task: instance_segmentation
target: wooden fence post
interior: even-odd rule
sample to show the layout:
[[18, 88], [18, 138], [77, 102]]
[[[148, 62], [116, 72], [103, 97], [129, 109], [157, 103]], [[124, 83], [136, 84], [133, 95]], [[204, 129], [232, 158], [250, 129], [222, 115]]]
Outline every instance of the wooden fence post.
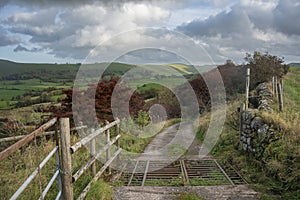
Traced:
[[245, 110], [248, 110], [248, 104], [249, 98], [249, 94], [250, 80], [250, 69], [248, 66], [247, 70], [246, 79], [246, 97], [245, 106]]
[[[116, 128], [116, 135], [119, 135], [120, 133], [120, 123], [121, 122], [117, 123]], [[119, 150], [120, 148], [120, 139], [117, 140], [117, 146]]]
[[[116, 135], [119, 135], [120, 133], [120, 123], [121, 122], [117, 123], [116, 128]], [[116, 141], [117, 143], [117, 150], [121, 149], [120, 148], [120, 138]], [[122, 165], [121, 164], [120, 156], [117, 156], [117, 159], [118, 165]], [[117, 119], [118, 121], [118, 118]]]
[[272, 80], [272, 91], [274, 98], [276, 94], [275, 93], [275, 89], [276, 87], [275, 82], [275, 78], [273, 75]]
[[280, 82], [281, 88], [282, 92], [281, 90], [283, 97], [284, 95], [284, 90], [283, 83], [283, 79], [281, 77]]
[[[58, 169], [62, 168], [60, 167], [61, 165], [60, 160], [61, 156], [60, 147], [59, 132], [58, 128], [59, 130], [59, 124], [57, 121], [55, 128], [55, 137], [56, 145], [58, 148], [57, 152], [56, 153], [56, 165], [57, 169]], [[60, 192], [62, 192], [62, 177], [60, 172], [59, 175], [57, 177], [57, 187]]]
[[[110, 142], [110, 131], [108, 128], [105, 133], [106, 135], [106, 144], [109, 144]], [[106, 162], [110, 159], [111, 155], [110, 149], [111, 149], [110, 145], [106, 151]], [[112, 168], [108, 167], [108, 174], [111, 174], [111, 169]], [[108, 123], [110, 122], [106, 121], [106, 125], [110, 124]]]
[[277, 83], [278, 95], [279, 109], [280, 112], [283, 112], [283, 98], [282, 91], [282, 87], [280, 83]]
[[70, 144], [70, 129], [69, 118], [60, 118], [59, 123], [60, 121], [60, 141], [61, 161], [61, 165], [62, 185], [62, 196], [64, 200], [72, 200], [73, 198], [72, 177], [72, 165], [71, 161]]
[[241, 103], [239, 110], [239, 126], [240, 124], [239, 131], [239, 144], [240, 148], [242, 148], [242, 144], [243, 144], [241, 140], [243, 133], [243, 115], [245, 107], [245, 104], [243, 103]]
[[[95, 138], [93, 138], [90, 143], [90, 153], [91, 157], [94, 157], [96, 154], [96, 142]], [[91, 166], [91, 171], [93, 176], [97, 175], [96, 174], [96, 160]], [[90, 134], [91, 134], [95, 131], [94, 129], [90, 129]]]
[[276, 97], [278, 93], [277, 84], [277, 78], [275, 75], [274, 84], [274, 89], [275, 87], [274, 96]]

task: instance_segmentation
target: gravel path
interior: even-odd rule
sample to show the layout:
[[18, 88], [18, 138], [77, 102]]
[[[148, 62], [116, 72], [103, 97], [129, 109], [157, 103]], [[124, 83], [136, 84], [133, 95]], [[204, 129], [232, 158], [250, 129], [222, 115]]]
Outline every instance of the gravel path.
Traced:
[[[123, 186], [114, 188], [113, 199], [116, 200], [170, 200], [174, 199], [184, 192], [193, 193], [207, 200], [254, 200], [258, 199], [258, 193], [251, 189], [246, 185], [239, 185], [235, 186], [227, 185], [222, 185], [220, 186], [201, 186], [169, 187], [127, 187]], [[195, 136], [193, 132], [193, 128], [191, 124], [185, 123], [180, 128], [178, 123], [167, 128], [157, 135], [145, 149], [144, 153], [136, 159], [141, 160], [149, 160], [168, 159], [172, 159], [168, 152], [172, 145], [187, 144], [188, 152], [184, 157], [189, 158], [199, 158], [198, 155], [201, 145], [197, 140], [192, 140]], [[178, 134], [184, 134], [184, 137], [174, 137]], [[212, 158], [207, 155], [206, 159]]]
[[205, 186], [183, 187], [118, 187], [114, 188], [114, 194], [113, 199], [116, 200], [171, 200], [177, 198], [180, 194], [187, 193], [193, 193], [200, 197], [201, 197], [207, 200], [258, 200], [258, 193], [251, 189], [246, 185], [230, 186]]
[[[143, 153], [138, 159], [143, 160], [171, 159], [177, 159], [184, 153], [185, 153], [187, 149], [190, 154], [197, 155], [199, 148], [199, 144], [195, 142], [195, 135], [192, 124], [188, 123], [179, 123], [171, 126], [165, 129], [161, 132], [148, 144]], [[191, 153], [189, 149], [193, 149]], [[193, 146], [193, 148], [190, 147]]]

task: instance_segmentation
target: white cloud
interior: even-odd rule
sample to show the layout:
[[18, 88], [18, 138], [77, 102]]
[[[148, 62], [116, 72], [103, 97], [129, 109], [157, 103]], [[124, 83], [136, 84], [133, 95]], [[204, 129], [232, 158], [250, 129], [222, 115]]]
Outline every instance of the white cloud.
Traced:
[[198, 39], [198, 40], [202, 40], [209, 44], [213, 52], [217, 53], [220, 57], [224, 56], [240, 58], [239, 61], [242, 62], [243, 55], [239, 55], [243, 52], [252, 52], [256, 50], [272, 52], [280, 56], [285, 55], [288, 57], [293, 57], [300, 53], [295, 49], [300, 47], [300, 24], [294, 20], [300, 18], [300, 5], [297, 6], [296, 0], [280, 0], [278, 1], [274, 0], [270, 1], [262, 0], [241, 0], [240, 3], [233, 5], [230, 10], [221, 12], [216, 15], [204, 20], [193, 20], [192, 22], [183, 24], [178, 26], [178, 30]]
[[[145, 26], [152, 26], [156, 24], [162, 24], [170, 15], [169, 11], [159, 7], [150, 4], [132, 3], [124, 3], [123, 6], [119, 6], [115, 7], [107, 6], [106, 7], [101, 4], [85, 5], [73, 8], [73, 7], [63, 9], [54, 7], [50, 9], [42, 9], [32, 13], [30, 12], [18, 13], [3, 20], [7, 27], [12, 32], [31, 36], [30, 42], [38, 45], [42, 48], [49, 49], [51, 53], [59, 57], [71, 57], [81, 59], [87, 55], [89, 49], [121, 32], [130, 30]], [[142, 40], [140, 35], [134, 37], [128, 38], [129, 42], [135, 42]]]
[[170, 13], [166, 10], [156, 6], [154, 6], [150, 4], [137, 4], [130, 2], [132, 3], [125, 3], [122, 8], [122, 9], [124, 13], [130, 20], [138, 25], [147, 26], [159, 23], [162, 20], [168, 17], [169, 17]]
[[[287, 57], [294, 58], [299, 54], [300, 40], [300, 23], [296, 23], [300, 16], [300, 3], [296, 0], [248, 0], [224, 1], [216, 0], [212, 1], [204, 0], [198, 1], [194, 0], [182, 1], [166, 0], [122, 1], [99, 1], [89, 0], [87, 4], [77, 0], [72, 0], [73, 4], [34, 0], [25, 2], [14, 0], [7, 4], [17, 4], [22, 7], [21, 11], [5, 18], [0, 21], [0, 32], [3, 36], [0, 40], [0, 46], [23, 44], [16, 50], [23, 51], [35, 48], [42, 51], [46, 51], [56, 57], [82, 59], [86, 57], [91, 49], [103, 42], [101, 51], [93, 51], [94, 56], [101, 55], [102, 60], [109, 60], [115, 58], [126, 49], [132, 48], [159, 46], [163, 49], [168, 45], [179, 51], [185, 51], [194, 45], [183, 43], [181, 39], [171, 34], [165, 29], [158, 31], [135, 31], [118, 38], [118, 34], [143, 27], [165, 27], [179, 31], [193, 37], [195, 41], [205, 46], [216, 62], [222, 62], [229, 58], [241, 62], [245, 52], [252, 52], [256, 50], [273, 52], [279, 55], [283, 54]], [[137, 61], [136, 54], [125, 57]], [[195, 59], [201, 62], [203, 58], [195, 53]]]

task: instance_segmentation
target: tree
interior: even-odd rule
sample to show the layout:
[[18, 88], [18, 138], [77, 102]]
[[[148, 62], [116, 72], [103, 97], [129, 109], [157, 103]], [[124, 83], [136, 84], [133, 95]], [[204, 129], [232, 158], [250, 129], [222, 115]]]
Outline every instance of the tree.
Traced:
[[143, 128], [143, 127], [147, 126], [150, 122], [150, 117], [148, 113], [146, 111], [140, 110], [138, 113], [137, 118], [135, 120], [138, 125]]
[[251, 88], [253, 88], [259, 84], [263, 82], [266, 82], [271, 81], [273, 76], [280, 78], [281, 78], [287, 73], [289, 68], [288, 65], [284, 64], [283, 58], [280, 58], [276, 56], [271, 55], [268, 53], [263, 53], [255, 51], [253, 54], [247, 53], [245, 59], [248, 62], [247, 67], [250, 67], [250, 71], [251, 71], [250, 75], [251, 83]]

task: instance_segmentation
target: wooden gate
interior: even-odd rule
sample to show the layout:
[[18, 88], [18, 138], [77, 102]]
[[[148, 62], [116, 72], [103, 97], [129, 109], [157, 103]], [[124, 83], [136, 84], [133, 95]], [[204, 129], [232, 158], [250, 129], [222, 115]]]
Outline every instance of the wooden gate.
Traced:
[[[56, 154], [56, 169], [53, 175], [47, 185], [42, 191], [39, 199], [44, 199], [54, 182], [57, 181], [59, 187], [58, 188], [57, 194], [55, 199], [73, 200], [73, 184], [87, 169], [91, 168], [93, 175], [93, 179], [88, 184], [79, 196], [78, 199], [84, 199], [93, 182], [97, 181], [99, 178], [121, 151], [119, 140], [121, 136], [120, 131], [120, 120], [118, 119], [110, 123], [107, 122], [105, 126], [95, 130], [88, 130], [89, 134], [74, 145], [70, 146], [70, 132], [73, 130], [79, 130], [86, 129], [86, 126], [83, 126], [71, 129], [70, 128], [69, 118], [54, 118], [31, 133], [25, 136], [18, 137], [19, 141], [18, 141], [1, 152], [0, 153], [0, 162], [7, 157], [11, 155], [19, 149], [38, 137], [45, 135], [56, 134], [56, 145], [18, 189], [16, 191], [10, 199], [12, 200], [17, 199], [20, 195], [32, 181], [36, 177], [39, 172], [52, 157]], [[79, 170], [73, 173], [72, 170], [72, 154], [73, 154], [82, 147], [89, 145], [90, 147], [91, 157]], [[96, 152], [95, 138], [104, 133], [106, 137], [106, 145]], [[106, 153], [106, 162], [97, 173], [96, 169], [96, 160], [104, 153]], [[110, 129], [114, 127], [116, 128], [116, 136], [112, 140], [110, 137]], [[59, 130], [48, 132], [44, 132], [54, 125], [59, 124]], [[112, 144], [117, 143], [116, 151], [111, 156]], [[10, 137], [2, 141], [8, 141], [15, 140], [15, 137]]]

